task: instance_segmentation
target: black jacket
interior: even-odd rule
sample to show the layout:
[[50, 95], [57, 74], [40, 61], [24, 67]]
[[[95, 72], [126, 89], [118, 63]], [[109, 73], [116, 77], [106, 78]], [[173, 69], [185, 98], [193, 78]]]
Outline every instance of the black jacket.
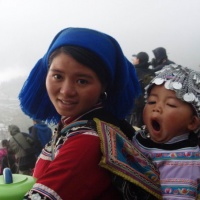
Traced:
[[158, 65], [154, 68], [151, 70], [154, 72], [161, 70], [164, 66], [171, 64], [176, 64], [172, 61], [167, 59], [167, 60], [162, 63], [163, 64]]
[[141, 63], [137, 65], [135, 65], [136, 72], [139, 80], [140, 82], [141, 78], [142, 80], [144, 76], [148, 74], [154, 75], [154, 71], [153, 73], [152, 69], [147, 68], [149, 67], [149, 63], [144, 62], [142, 63]]

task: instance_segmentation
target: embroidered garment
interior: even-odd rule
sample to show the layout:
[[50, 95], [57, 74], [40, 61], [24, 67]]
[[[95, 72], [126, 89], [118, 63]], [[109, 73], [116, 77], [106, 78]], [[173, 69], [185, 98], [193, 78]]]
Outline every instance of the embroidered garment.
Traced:
[[133, 145], [136, 147], [148, 157], [150, 158], [160, 171], [160, 179], [163, 198], [165, 200], [182, 199], [187, 200], [196, 199], [200, 199], [200, 151], [199, 147], [196, 142], [192, 141], [190, 137], [186, 134], [182, 136], [179, 136], [170, 141], [166, 144], [159, 144], [155, 143], [148, 138], [143, 131], [139, 131], [139, 132], [133, 139]]
[[103, 154], [103, 157], [100, 164], [102, 166], [119, 176], [122, 177], [137, 186], [138, 186], [159, 199], [161, 199], [161, 194], [159, 178], [159, 173], [151, 162], [136, 148], [132, 144], [120, 130], [119, 128], [107, 123], [97, 119], [94, 119], [97, 124], [97, 128], [101, 139], [101, 146]]
[[36, 164], [34, 175], [37, 179], [36, 183], [30, 191], [26, 195], [23, 199], [58, 200], [64, 199], [77, 200], [91, 200], [98, 199], [100, 200], [121, 199], [121, 195], [113, 186], [110, 172], [99, 166], [102, 155], [100, 145], [100, 140], [95, 128], [90, 122], [90, 120], [80, 120], [80, 116], [76, 119], [66, 118], [62, 119], [62, 122], [65, 122], [64, 127], [60, 125], [58, 129], [58, 135], [55, 135], [53, 142], [54, 146], [48, 145], [43, 150]]

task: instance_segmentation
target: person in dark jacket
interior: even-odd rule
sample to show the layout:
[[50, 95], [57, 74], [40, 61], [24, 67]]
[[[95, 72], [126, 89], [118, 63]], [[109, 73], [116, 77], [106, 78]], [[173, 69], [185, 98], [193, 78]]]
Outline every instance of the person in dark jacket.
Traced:
[[133, 55], [133, 57], [135, 57], [133, 64], [135, 65], [135, 67], [139, 81], [144, 78], [145, 75], [148, 74], [155, 75], [153, 71], [148, 67], [152, 64], [149, 61], [149, 57], [147, 53], [145, 52], [141, 52], [136, 55]]
[[18, 169], [14, 153], [11, 149], [9, 145], [9, 141], [6, 139], [5, 139], [1, 141], [2, 147], [1, 149], [0, 147], [0, 174], [3, 174], [3, 169], [6, 168], [10, 168], [11, 172], [13, 173], [17, 173], [18, 171]]
[[174, 64], [176, 63], [168, 59], [167, 52], [166, 54], [166, 49], [162, 47], [159, 47], [153, 50], [152, 51], [155, 57], [156, 58], [153, 58], [151, 63], [153, 67], [152, 71], [153, 70], [155, 72], [161, 70], [165, 65]]
[[20, 130], [18, 126], [14, 125], [10, 125], [8, 126], [8, 130], [10, 133], [11, 137], [9, 141], [9, 144], [11, 149], [14, 153], [19, 167], [19, 173], [21, 174], [32, 175], [32, 171], [35, 165], [36, 159], [35, 153], [34, 152], [32, 153], [29, 152], [29, 149], [31, 149], [31, 145], [28, 140]]
[[34, 119], [33, 122], [33, 126], [29, 128], [29, 133], [34, 139], [38, 144], [38, 147], [40, 147], [40, 150], [37, 152], [41, 152], [42, 148], [44, 148], [46, 144], [50, 141], [51, 141], [52, 137], [52, 131], [43, 121], [36, 119]]
[[152, 64], [149, 61], [149, 57], [147, 53], [145, 52], [140, 52], [136, 55], [133, 55], [134, 58], [133, 63], [135, 67], [139, 82], [140, 82], [140, 84], [142, 92], [140, 96], [135, 102], [135, 106], [133, 111], [131, 115], [127, 119], [131, 125], [132, 124], [134, 126], [141, 127], [143, 124], [142, 114], [143, 110], [145, 104], [143, 94], [144, 96], [144, 89], [146, 86], [155, 75], [155, 73], [148, 67]]

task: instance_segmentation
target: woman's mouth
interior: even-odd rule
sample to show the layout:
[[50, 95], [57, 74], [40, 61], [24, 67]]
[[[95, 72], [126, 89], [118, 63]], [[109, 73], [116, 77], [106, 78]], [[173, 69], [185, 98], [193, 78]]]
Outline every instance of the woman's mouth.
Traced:
[[59, 100], [64, 104], [67, 105], [71, 105], [76, 104], [76, 102], [69, 100], [61, 100], [63, 99]]
[[68, 111], [73, 109], [77, 106], [77, 102], [76, 101], [68, 100], [61, 99], [58, 101], [58, 105], [57, 105], [59, 109], [67, 109]]

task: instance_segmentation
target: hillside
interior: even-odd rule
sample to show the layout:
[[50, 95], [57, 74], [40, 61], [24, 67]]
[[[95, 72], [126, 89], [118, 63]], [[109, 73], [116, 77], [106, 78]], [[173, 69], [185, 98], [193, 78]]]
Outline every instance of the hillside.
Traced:
[[8, 125], [13, 124], [18, 125], [22, 132], [28, 132], [28, 126], [29, 128], [32, 124], [32, 120], [22, 112], [19, 105], [18, 94], [24, 82], [25, 78], [18, 78], [12, 80], [8, 82], [2, 82], [0, 85], [0, 140], [9, 137], [9, 133], [8, 135], [7, 130]]

